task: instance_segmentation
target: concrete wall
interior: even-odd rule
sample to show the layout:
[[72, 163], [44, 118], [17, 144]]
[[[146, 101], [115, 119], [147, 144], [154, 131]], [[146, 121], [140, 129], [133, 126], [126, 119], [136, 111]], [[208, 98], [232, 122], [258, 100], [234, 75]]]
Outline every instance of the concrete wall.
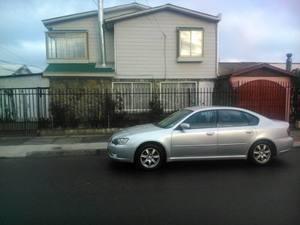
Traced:
[[74, 77], [51, 77], [50, 82], [50, 87], [54, 89], [65, 89], [70, 88], [79, 89], [83, 88], [96, 89], [106, 89], [110, 90], [111, 86], [111, 79], [107, 78], [94, 78]]
[[[218, 24], [180, 14], [168, 11], [163, 11], [118, 22], [114, 25], [115, 37], [115, 46], [116, 72], [118, 78], [164, 78], [164, 70], [166, 70], [166, 79], [176, 78], [180, 78], [184, 79], [193, 78], [199, 79], [204, 78], [216, 78], [216, 60], [217, 42], [216, 37]], [[204, 29], [204, 57], [203, 62], [181, 63], [177, 63], [177, 36], [176, 27], [198, 27]], [[162, 32], [166, 33], [166, 68], [164, 64], [164, 40]]]

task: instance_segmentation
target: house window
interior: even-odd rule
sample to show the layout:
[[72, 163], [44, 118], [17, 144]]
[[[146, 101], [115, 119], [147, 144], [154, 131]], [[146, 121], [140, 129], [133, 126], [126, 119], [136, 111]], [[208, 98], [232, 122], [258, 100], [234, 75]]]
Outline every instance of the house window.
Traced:
[[178, 31], [178, 58], [181, 59], [194, 59], [203, 57], [203, 29], [199, 28], [179, 28]]
[[87, 58], [87, 32], [73, 32], [67, 31], [69, 32], [48, 32], [47, 35], [47, 58], [50, 59], [85, 59]]
[[126, 111], [139, 112], [148, 111], [149, 109], [149, 104], [151, 100], [152, 96], [151, 88], [151, 83], [145, 82], [113, 82], [113, 98], [116, 104], [116, 107], [117, 111]]
[[172, 111], [183, 108], [191, 106], [195, 106], [197, 103], [197, 83], [195, 82], [163, 82], [162, 81], [161, 86], [160, 100], [162, 104], [165, 111]]

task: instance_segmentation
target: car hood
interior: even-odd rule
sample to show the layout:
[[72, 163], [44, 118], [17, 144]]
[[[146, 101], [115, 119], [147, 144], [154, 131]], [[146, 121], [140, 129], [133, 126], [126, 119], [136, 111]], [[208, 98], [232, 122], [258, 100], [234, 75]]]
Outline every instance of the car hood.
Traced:
[[139, 125], [123, 129], [118, 132], [114, 135], [113, 135], [114, 137], [127, 136], [137, 134], [148, 132], [151, 132], [163, 129], [159, 127], [154, 125], [155, 124], [145, 124], [143, 125]]

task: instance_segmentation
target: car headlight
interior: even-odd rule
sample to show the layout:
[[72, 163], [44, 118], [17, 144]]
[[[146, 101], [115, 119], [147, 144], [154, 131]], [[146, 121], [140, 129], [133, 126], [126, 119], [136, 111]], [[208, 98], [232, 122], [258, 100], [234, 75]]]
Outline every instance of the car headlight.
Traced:
[[113, 144], [118, 145], [124, 145], [128, 142], [129, 138], [115, 138], [117, 139], [113, 139], [112, 142]]

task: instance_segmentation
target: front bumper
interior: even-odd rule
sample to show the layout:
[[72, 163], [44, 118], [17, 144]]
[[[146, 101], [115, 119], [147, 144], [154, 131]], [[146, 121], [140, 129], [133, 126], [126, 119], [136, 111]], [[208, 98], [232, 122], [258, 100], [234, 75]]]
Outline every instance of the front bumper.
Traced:
[[134, 149], [128, 145], [116, 145], [110, 142], [107, 147], [109, 157], [114, 160], [128, 162], [134, 162]]

